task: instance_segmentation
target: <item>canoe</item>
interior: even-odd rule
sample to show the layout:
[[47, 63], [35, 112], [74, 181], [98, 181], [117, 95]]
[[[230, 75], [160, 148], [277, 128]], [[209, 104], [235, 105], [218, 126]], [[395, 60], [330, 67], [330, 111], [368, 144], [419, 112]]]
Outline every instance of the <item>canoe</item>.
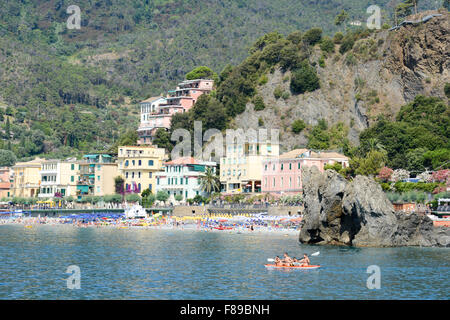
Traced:
[[214, 229], [221, 230], [231, 230], [234, 228], [228, 227], [214, 227]]
[[268, 268], [283, 269], [317, 269], [321, 267], [320, 265], [316, 265], [302, 266], [277, 266], [274, 264], [267, 264], [264, 266]]

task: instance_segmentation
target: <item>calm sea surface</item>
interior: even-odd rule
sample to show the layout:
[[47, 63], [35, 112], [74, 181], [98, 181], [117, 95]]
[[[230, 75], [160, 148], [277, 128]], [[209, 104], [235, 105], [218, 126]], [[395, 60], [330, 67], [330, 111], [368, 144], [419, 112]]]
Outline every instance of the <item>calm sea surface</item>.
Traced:
[[[387, 248], [383, 249], [323, 247], [300, 245], [294, 235], [237, 234], [214, 232], [98, 228], [78, 228], [70, 226], [36, 226], [28, 230], [20, 225], [1, 225], [0, 230], [0, 299], [275, 299], [450, 299], [450, 250], [446, 248]], [[287, 251], [290, 255], [300, 257], [304, 252], [311, 253], [321, 250], [320, 256], [311, 258], [313, 264], [321, 264], [323, 268], [316, 270], [268, 270], [263, 266], [269, 258]], [[81, 269], [81, 289], [73, 290], [67, 289], [67, 267], [75, 264]], [[367, 278], [371, 275], [366, 272], [369, 265], [378, 265], [381, 269], [381, 289], [369, 290], [366, 285]]]

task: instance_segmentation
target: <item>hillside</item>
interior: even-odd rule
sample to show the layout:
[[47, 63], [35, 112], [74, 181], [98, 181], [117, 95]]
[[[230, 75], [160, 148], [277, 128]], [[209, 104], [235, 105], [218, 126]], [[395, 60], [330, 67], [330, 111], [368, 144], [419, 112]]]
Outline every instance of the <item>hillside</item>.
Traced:
[[[227, 64], [238, 65], [245, 59], [253, 42], [266, 33], [277, 29], [284, 36], [296, 30], [304, 31], [319, 25], [329, 36], [346, 27], [334, 25], [334, 18], [343, 8], [349, 13], [349, 21], [358, 20], [365, 21], [370, 1], [342, 0], [310, 1], [282, 0], [278, 1], [254, 0], [196, 1], [192, 0], [124, 1], [115, 0], [99, 1], [81, 0], [76, 2], [81, 10], [81, 30], [66, 29], [67, 8], [74, 3], [68, 0], [6, 0], [1, 3], [0, 18], [0, 121], [3, 121], [0, 148], [11, 149], [20, 158], [44, 154], [55, 158], [111, 148], [126, 131], [136, 129], [138, 120], [137, 101], [169, 90], [197, 65], [207, 65], [219, 73]], [[378, 3], [383, 9], [383, 22], [391, 23], [392, 9], [397, 1], [383, 0]], [[419, 9], [432, 6], [424, 2]]]
[[[265, 110], [255, 111], [254, 102], [247, 103], [245, 110], [234, 119], [234, 127], [257, 128], [262, 122], [266, 128], [281, 128], [282, 140], [284, 149], [307, 145], [311, 127], [317, 125], [320, 119], [326, 120], [329, 125], [340, 123], [348, 130], [348, 137], [353, 144], [358, 144], [359, 133], [373, 124], [380, 115], [384, 115], [387, 119], [393, 119], [402, 106], [412, 101], [417, 95], [434, 96], [445, 100], [444, 87], [450, 80], [449, 72], [450, 56], [448, 37], [449, 31], [449, 18], [448, 13], [416, 26], [407, 26], [395, 31], [385, 30], [371, 34], [356, 41], [352, 49], [342, 55], [339, 51], [341, 45], [337, 43], [333, 53], [324, 53], [318, 44], [311, 49], [309, 60], [316, 68], [321, 87], [315, 91], [302, 94], [292, 94], [290, 87], [291, 71], [284, 72], [279, 65], [275, 66], [273, 73], [267, 73], [267, 83], [257, 87], [256, 91], [264, 100]], [[299, 134], [293, 133], [291, 127], [294, 121], [299, 119], [303, 120], [308, 127]], [[284, 98], [275, 98], [274, 91], [277, 87], [289, 97]]]

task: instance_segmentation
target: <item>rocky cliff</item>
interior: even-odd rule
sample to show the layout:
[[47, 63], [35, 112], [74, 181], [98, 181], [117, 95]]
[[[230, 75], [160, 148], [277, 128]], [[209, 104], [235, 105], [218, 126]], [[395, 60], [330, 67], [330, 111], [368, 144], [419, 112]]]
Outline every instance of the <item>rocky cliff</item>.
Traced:
[[[341, 56], [338, 45], [334, 53], [327, 56], [323, 68], [318, 62], [322, 54], [319, 46], [314, 47], [311, 60], [316, 63], [321, 86], [319, 90], [299, 95], [291, 95], [286, 99], [274, 97], [274, 89], [278, 87], [289, 93], [290, 72], [283, 73], [279, 68], [268, 75], [268, 82], [258, 87], [258, 94], [263, 97], [266, 107], [263, 111], [255, 111], [252, 103], [247, 104], [246, 111], [235, 118], [235, 127], [256, 128], [263, 122], [263, 127], [280, 129], [284, 150], [306, 145], [308, 130], [296, 135], [291, 130], [292, 121], [302, 119], [310, 126], [316, 125], [318, 120], [322, 118], [327, 120], [330, 125], [342, 121], [349, 129], [348, 136], [353, 143], [358, 144], [359, 132], [366, 128], [380, 113], [392, 119], [402, 106], [413, 100], [416, 95], [431, 95], [446, 99], [444, 92], [445, 83], [450, 82], [449, 71], [450, 60], [449, 23], [449, 12], [442, 12], [443, 15], [420, 24], [403, 26], [397, 30], [376, 32], [367, 38], [357, 41], [351, 51]], [[422, 16], [431, 12], [423, 12]]]
[[424, 215], [416, 213], [408, 214], [395, 212], [392, 205], [385, 195], [380, 186], [371, 178], [363, 176], [357, 176], [350, 182], [333, 170], [328, 170], [322, 173], [315, 167], [303, 167], [302, 172], [305, 208], [299, 239], [301, 243], [362, 246], [373, 247], [408, 246], [450, 246], [450, 229], [440, 228], [435, 228], [431, 219]]

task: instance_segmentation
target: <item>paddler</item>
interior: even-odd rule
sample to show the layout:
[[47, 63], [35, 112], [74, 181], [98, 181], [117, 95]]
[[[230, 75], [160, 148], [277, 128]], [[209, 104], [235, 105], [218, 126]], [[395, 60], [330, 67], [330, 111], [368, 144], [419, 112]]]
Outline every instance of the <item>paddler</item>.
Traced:
[[284, 254], [284, 259], [281, 261], [287, 266], [292, 266], [294, 261], [293, 260], [288, 254], [286, 251]]
[[306, 253], [305, 253], [303, 257], [304, 258], [297, 262], [301, 263], [301, 266], [308, 266], [310, 265], [310, 261], [309, 258]]

